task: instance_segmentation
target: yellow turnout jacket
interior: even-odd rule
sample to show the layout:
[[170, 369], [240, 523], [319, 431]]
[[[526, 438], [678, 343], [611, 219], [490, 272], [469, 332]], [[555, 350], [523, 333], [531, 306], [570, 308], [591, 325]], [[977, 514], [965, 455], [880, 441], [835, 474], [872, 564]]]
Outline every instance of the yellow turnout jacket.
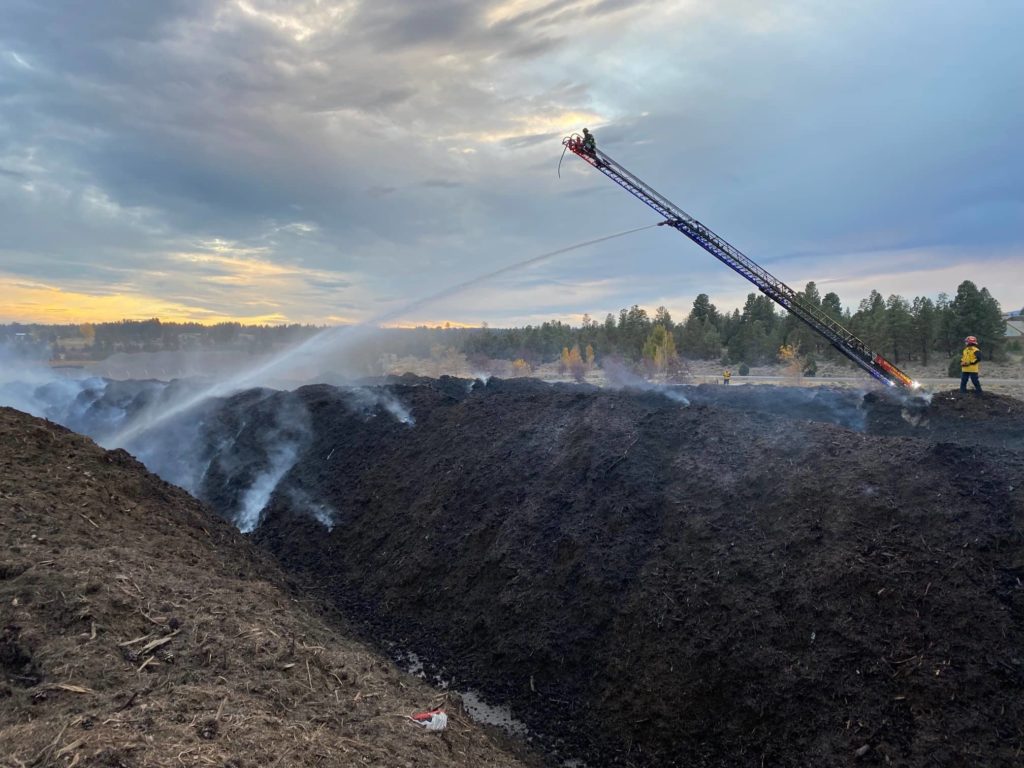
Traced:
[[977, 346], [968, 346], [964, 348], [961, 357], [961, 368], [963, 373], [979, 373], [979, 358]]

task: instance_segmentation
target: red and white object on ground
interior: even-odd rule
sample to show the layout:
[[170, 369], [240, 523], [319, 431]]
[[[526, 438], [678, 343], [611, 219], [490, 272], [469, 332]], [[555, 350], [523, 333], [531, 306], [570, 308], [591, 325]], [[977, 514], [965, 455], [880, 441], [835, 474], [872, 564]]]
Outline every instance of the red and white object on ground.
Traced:
[[429, 731], [443, 731], [447, 727], [448, 717], [444, 710], [440, 709], [412, 714], [409, 718]]

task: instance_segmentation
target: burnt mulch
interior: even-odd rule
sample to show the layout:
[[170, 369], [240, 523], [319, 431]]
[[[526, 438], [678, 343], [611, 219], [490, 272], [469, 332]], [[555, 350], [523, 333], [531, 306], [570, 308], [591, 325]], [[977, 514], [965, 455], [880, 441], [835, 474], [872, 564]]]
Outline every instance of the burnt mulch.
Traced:
[[[856, 395], [783, 392], [777, 409], [769, 392], [691, 391], [689, 408], [658, 393], [607, 391], [515, 381], [436, 385], [419, 380], [376, 387], [378, 398], [393, 397], [412, 413], [415, 424], [401, 423], [381, 407], [353, 408], [351, 393], [324, 385], [296, 391], [314, 426], [308, 446], [271, 501], [256, 537], [282, 564], [371, 630], [426, 658], [451, 678], [512, 706], [555, 758], [580, 757], [595, 765], [759, 766], [1012, 766], [1024, 763], [1024, 410], [1016, 400], [940, 393], [928, 404]], [[311, 516], [310, 503], [334, 522], [329, 532]]]

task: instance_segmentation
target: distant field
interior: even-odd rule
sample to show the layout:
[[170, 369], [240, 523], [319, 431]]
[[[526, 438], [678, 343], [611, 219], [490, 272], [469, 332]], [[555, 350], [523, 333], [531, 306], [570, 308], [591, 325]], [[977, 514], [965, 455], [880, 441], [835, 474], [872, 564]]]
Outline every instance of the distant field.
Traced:
[[[196, 376], [216, 377], [234, 373], [267, 357], [239, 352], [212, 351], [193, 351], [189, 352], [119, 353], [101, 361], [74, 363], [52, 362], [52, 368], [79, 376], [82, 372], [113, 379], [169, 379]], [[363, 375], [412, 373], [425, 376], [449, 375], [466, 378], [474, 378], [490, 375], [506, 378], [524, 375], [507, 360], [494, 360], [483, 370], [470, 364], [462, 354], [448, 354], [439, 359], [407, 357], [389, 361], [377, 370], [357, 372]], [[751, 367], [748, 377], [738, 376], [738, 366], [731, 366], [733, 385], [752, 384], [778, 384], [808, 386], [832, 385], [857, 386], [870, 381], [869, 377], [848, 366], [825, 362], [819, 365], [818, 376], [795, 379], [780, 365]], [[1024, 359], [1018, 357], [1008, 362], [982, 363], [982, 387], [1004, 394], [1024, 398]], [[957, 384], [957, 380], [946, 376], [946, 360], [938, 359], [927, 366], [909, 362], [903, 369], [930, 390], [947, 389]], [[698, 360], [686, 362], [689, 383], [720, 383], [723, 366], [717, 362]], [[283, 375], [280, 385], [323, 379], [322, 374], [345, 369], [344, 360], [326, 360], [320, 370], [293, 370]], [[560, 372], [557, 364], [549, 363], [534, 367], [527, 375], [549, 381], [571, 381], [573, 377]], [[609, 384], [605, 373], [600, 367], [586, 373], [586, 382], [599, 386]]]

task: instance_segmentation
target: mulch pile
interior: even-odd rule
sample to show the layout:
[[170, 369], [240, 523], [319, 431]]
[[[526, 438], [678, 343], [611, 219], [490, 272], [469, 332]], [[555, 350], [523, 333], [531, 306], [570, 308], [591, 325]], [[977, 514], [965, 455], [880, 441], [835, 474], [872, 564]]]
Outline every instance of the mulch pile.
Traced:
[[[1006, 397], [940, 393], [928, 404], [861, 395], [779, 393], [783, 407], [773, 408], [769, 388], [691, 391], [689, 408], [654, 392], [617, 392], [523, 381], [408, 380], [376, 388], [409, 408], [416, 424], [400, 423], [381, 407], [354, 408], [352, 392], [328, 386], [307, 387], [280, 397], [297, 398], [308, 411], [314, 432], [304, 453], [272, 498], [256, 539], [309, 586], [377, 634], [426, 659], [453, 681], [511, 706], [553, 758], [579, 757], [594, 765], [777, 766], [1010, 766], [1024, 763], [1024, 408]], [[311, 516], [310, 504], [334, 521], [330, 532]]]
[[[0, 408], [0, 765], [11, 768], [29, 766], [221, 766], [225, 768], [363, 765], [412, 766], [523, 766], [467, 720], [458, 702], [405, 674], [370, 649], [338, 634], [338, 618], [311, 600], [298, 597], [274, 563], [194, 499], [152, 475], [123, 451], [104, 452], [88, 439], [8, 408]], [[441, 705], [448, 708], [449, 730], [430, 734], [406, 716]]]

